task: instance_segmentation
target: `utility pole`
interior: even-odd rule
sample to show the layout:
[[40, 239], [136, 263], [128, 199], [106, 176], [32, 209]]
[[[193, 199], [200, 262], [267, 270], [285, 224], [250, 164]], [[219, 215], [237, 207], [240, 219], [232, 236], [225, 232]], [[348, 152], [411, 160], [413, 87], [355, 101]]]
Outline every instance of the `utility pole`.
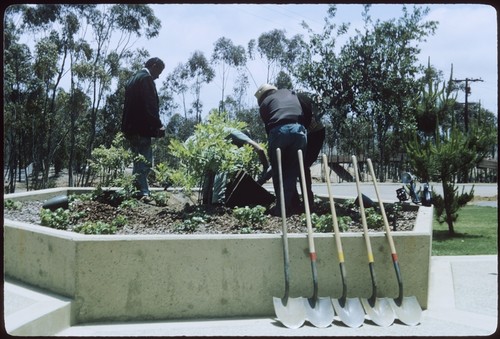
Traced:
[[465, 97], [464, 114], [464, 118], [465, 130], [467, 134], [468, 132], [468, 115], [469, 117], [468, 110], [468, 96], [471, 92], [470, 89], [469, 82], [479, 82], [477, 81], [483, 82], [483, 80], [481, 79], [473, 79], [468, 78], [464, 79], [456, 79], [451, 81], [459, 83], [464, 82], [465, 82]]

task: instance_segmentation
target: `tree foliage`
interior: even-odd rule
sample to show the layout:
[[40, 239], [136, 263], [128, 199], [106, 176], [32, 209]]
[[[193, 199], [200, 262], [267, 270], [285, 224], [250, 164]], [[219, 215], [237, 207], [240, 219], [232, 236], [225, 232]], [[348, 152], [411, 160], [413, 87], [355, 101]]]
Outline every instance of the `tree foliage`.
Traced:
[[[454, 223], [458, 217], [458, 210], [473, 198], [473, 189], [469, 192], [458, 193], [457, 183], [458, 175], [463, 172], [467, 172], [476, 166], [485, 156], [496, 135], [489, 126], [481, 126], [477, 125], [467, 134], [456, 122], [454, 116], [455, 98], [452, 94], [451, 86], [453, 71], [447, 84], [445, 81], [441, 87], [437, 81], [439, 77], [429, 64], [418, 97], [415, 101], [415, 116], [418, 128], [414, 130], [413, 138], [407, 144], [407, 151], [413, 168], [418, 176], [427, 182], [436, 181], [442, 183], [443, 197], [434, 192], [433, 202], [436, 207], [436, 215], [439, 222], [446, 222], [450, 233], [454, 234]], [[450, 121], [451, 125], [446, 124]]]
[[227, 172], [232, 173], [240, 169], [243, 169], [252, 175], [258, 173], [259, 165], [259, 160], [252, 147], [248, 145], [241, 147], [237, 147], [228, 140], [228, 135], [227, 128], [245, 129], [245, 125], [243, 122], [231, 121], [227, 119], [227, 114], [213, 110], [205, 123], [197, 124], [193, 135], [183, 142], [176, 139], [172, 139], [169, 146], [170, 153], [175, 158], [178, 165], [177, 169], [171, 172], [171, 180], [176, 186], [180, 186], [189, 189], [201, 184], [205, 177], [213, 173]]
[[[394, 158], [402, 159], [401, 167], [405, 166], [405, 145], [415, 137], [413, 132], [418, 130], [418, 141], [425, 150], [425, 142], [433, 140], [435, 129], [439, 125], [441, 135], [451, 135], [452, 125], [462, 131], [464, 123], [461, 105], [455, 102], [443, 108], [433, 104], [442, 101], [442, 88], [437, 76], [440, 71], [427, 69], [418, 64], [419, 46], [434, 31], [438, 23], [425, 20], [428, 10], [424, 7], [403, 8], [401, 17], [384, 21], [371, 19], [369, 6], [365, 6], [363, 13], [364, 27], [351, 33], [349, 23], [339, 23], [336, 19], [336, 7], [332, 4], [326, 12], [323, 30], [313, 31], [304, 21], [304, 34], [289, 37], [282, 28], [264, 32], [247, 42], [234, 42], [226, 36], [215, 41], [210, 60], [200, 51], [196, 51], [166, 74], [159, 90], [162, 120], [167, 130], [166, 138], [156, 141], [154, 148], [155, 163], [164, 163], [175, 171], [180, 164], [167, 146], [175, 139], [180, 145], [196, 132], [206, 113], [215, 107], [204, 108], [200, 96], [206, 85], [218, 78], [222, 79], [220, 106], [215, 109], [223, 113], [227, 124], [234, 120], [244, 122], [253, 139], [262, 142], [267, 138], [259, 117], [255, 99], [247, 104], [244, 99], [250, 80], [256, 82], [248, 68], [248, 62], [259, 58], [265, 67], [267, 82], [312, 93], [327, 131], [325, 147], [331, 155], [357, 154], [374, 158], [380, 182], [387, 179], [386, 169]], [[68, 169], [68, 186], [89, 186], [93, 179], [91, 164], [93, 150], [101, 147], [110, 148], [120, 128], [125, 82], [150, 56], [148, 51], [132, 48], [137, 40], [158, 37], [162, 24], [148, 4], [21, 4], [7, 7], [4, 21], [4, 162], [8, 176], [7, 192], [14, 192], [23, 169], [32, 167], [32, 175], [27, 179], [28, 189], [51, 187], [51, 170]], [[469, 103], [470, 125], [472, 130], [487, 132], [488, 137], [470, 140], [478, 152], [477, 157], [496, 155], [496, 117], [476, 104]], [[468, 166], [462, 168], [460, 178], [466, 177], [471, 170]], [[448, 85], [446, 91], [453, 93], [464, 88]], [[428, 78], [434, 82], [424, 91]], [[412, 165], [424, 168], [415, 161]], [[392, 175], [397, 180], [396, 169]]]

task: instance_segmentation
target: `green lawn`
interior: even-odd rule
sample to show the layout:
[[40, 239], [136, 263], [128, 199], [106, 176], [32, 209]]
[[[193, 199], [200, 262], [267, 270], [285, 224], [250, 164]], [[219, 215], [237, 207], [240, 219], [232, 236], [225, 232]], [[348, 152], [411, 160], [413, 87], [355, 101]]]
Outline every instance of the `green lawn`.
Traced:
[[440, 224], [434, 219], [433, 227], [432, 256], [449, 255], [498, 255], [498, 208], [490, 207], [485, 207], [469, 205], [464, 207], [458, 211], [459, 216], [454, 225], [455, 234], [452, 237], [449, 233], [447, 223]]

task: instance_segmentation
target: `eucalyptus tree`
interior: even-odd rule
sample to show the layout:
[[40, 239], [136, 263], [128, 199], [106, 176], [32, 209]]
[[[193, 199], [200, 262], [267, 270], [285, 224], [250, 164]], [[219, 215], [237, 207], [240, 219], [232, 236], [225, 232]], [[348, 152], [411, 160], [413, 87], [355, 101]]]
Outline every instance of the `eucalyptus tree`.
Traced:
[[178, 106], [175, 102], [175, 95], [180, 95], [182, 99], [182, 106], [184, 114], [184, 118], [187, 118], [187, 112], [185, 98], [185, 94], [188, 89], [187, 81], [188, 77], [188, 70], [185, 64], [179, 63], [170, 73], [166, 75], [165, 79], [162, 84], [159, 94], [162, 99], [161, 101], [163, 106], [162, 108], [168, 112], [172, 112], [174, 110], [178, 108]]
[[214, 44], [214, 49], [212, 54], [211, 61], [214, 65], [220, 65], [221, 69], [222, 82], [221, 91], [221, 98], [219, 112], [225, 111], [224, 105], [226, 84], [228, 79], [231, 68], [239, 69], [245, 67], [247, 59], [244, 46], [234, 44], [231, 39], [224, 37], [220, 37]]
[[[41, 187], [48, 185], [48, 174], [58, 147], [64, 146], [64, 140], [58, 139], [70, 136], [73, 148], [76, 126], [87, 126], [86, 130], [80, 129], [80, 136], [86, 136], [85, 155], [88, 159], [96, 141], [97, 131], [103, 131], [101, 123], [111, 125], [103, 116], [106, 96], [111, 92], [113, 80], [119, 76], [121, 63], [131, 56], [132, 38], [145, 35], [147, 39], [155, 36], [159, 33], [160, 22], [154, 15], [150, 7], [146, 5], [94, 5], [45, 4], [41, 5], [20, 5], [22, 33], [33, 37], [30, 42], [30, 48], [34, 49], [31, 71], [33, 79], [37, 82], [36, 90], [38, 94], [27, 107], [32, 107], [34, 128], [33, 145], [34, 179], [38, 178], [37, 171], [42, 171]], [[60, 109], [57, 105], [65, 105], [62, 100], [56, 101], [61, 89], [66, 90], [68, 86], [61, 81], [69, 71], [70, 77], [70, 97], [62, 96], [73, 103], [64, 107], [69, 108], [69, 114], [59, 122], [55, 118]], [[82, 100], [81, 92], [91, 98], [91, 104], [85, 112], [77, 112], [72, 107], [83, 107], [74, 100]], [[68, 132], [60, 134], [61, 129]], [[100, 134], [105, 138], [105, 133]]]
[[[80, 81], [87, 82], [89, 94], [93, 100], [89, 115], [90, 127], [87, 146], [89, 159], [96, 140], [98, 114], [103, 112], [102, 108], [105, 103], [105, 98], [110, 92], [113, 79], [118, 77], [120, 62], [125, 57], [129, 56], [133, 37], [140, 37], [144, 34], [147, 39], [157, 36], [161, 27], [161, 21], [155, 17], [153, 10], [147, 5], [131, 4], [117, 4], [113, 5], [103, 5], [101, 11], [97, 8], [86, 13], [85, 17], [91, 28], [93, 47], [88, 61], [82, 63], [76, 67]], [[90, 180], [90, 172], [88, 172], [85, 183]]]
[[286, 31], [284, 30], [275, 29], [268, 32], [261, 34], [258, 38], [257, 46], [257, 50], [261, 57], [265, 58], [267, 65], [266, 64], [267, 69], [266, 82], [270, 83], [275, 78], [277, 71], [282, 67], [280, 62], [284, 54], [287, 49], [287, 40], [285, 35]]
[[[69, 11], [65, 11], [64, 7], [52, 5], [13, 5], [6, 12], [6, 23], [14, 16], [19, 24], [18, 37], [29, 34], [41, 38], [35, 39], [29, 39], [25, 45], [28, 49], [33, 49], [33, 58], [31, 63], [26, 65], [25, 71], [29, 73], [32, 94], [26, 103], [26, 119], [31, 122], [30, 130], [31, 148], [27, 161], [32, 162], [33, 166], [32, 188], [46, 187], [48, 183], [49, 168], [58, 146], [61, 142], [60, 122], [55, 118], [57, 110], [56, 99], [62, 79], [66, 71], [65, 66], [70, 49], [69, 45], [75, 32], [75, 20]], [[14, 50], [17, 43], [6, 47], [5, 52], [7, 56]], [[15, 60], [6, 60], [5, 68], [7, 69], [14, 63], [20, 62]], [[59, 25], [58, 30], [53, 27], [54, 21]], [[77, 6], [74, 11], [80, 11], [83, 7]]]
[[210, 65], [203, 52], [199, 51], [195, 51], [189, 59], [187, 63], [189, 77], [193, 80], [192, 88], [195, 95], [195, 99], [192, 105], [196, 115], [196, 121], [201, 123], [201, 114], [203, 105], [200, 99], [201, 88], [203, 84], [207, 84], [211, 82], [215, 76], [215, 71]]
[[[15, 192], [16, 184], [16, 179], [20, 178], [21, 173], [18, 169], [25, 168], [31, 160], [31, 154], [30, 149], [33, 142], [32, 138], [33, 133], [28, 104], [33, 90], [33, 78], [31, 70], [32, 60], [32, 55], [29, 48], [26, 44], [19, 43], [19, 39], [22, 32], [12, 17], [21, 9], [16, 6], [12, 6], [6, 9], [4, 21], [4, 74], [3, 85], [4, 107], [3, 115], [4, 125], [4, 135], [3, 154], [4, 170], [7, 169], [8, 186], [7, 191], [11, 193]], [[4, 180], [6, 179], [4, 171]]]
[[237, 77], [233, 88], [233, 92], [236, 99], [237, 105], [237, 111], [241, 110], [243, 107], [243, 99], [246, 93], [249, 86], [250, 85], [249, 80], [247, 75], [243, 73], [240, 73]]

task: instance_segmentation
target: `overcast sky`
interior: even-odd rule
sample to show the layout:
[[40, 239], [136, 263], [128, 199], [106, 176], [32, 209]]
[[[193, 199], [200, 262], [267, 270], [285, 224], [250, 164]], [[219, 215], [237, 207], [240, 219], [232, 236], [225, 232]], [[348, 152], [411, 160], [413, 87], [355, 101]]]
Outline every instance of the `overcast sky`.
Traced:
[[[317, 32], [321, 32], [328, 5], [309, 4], [302, 5], [240, 4], [178, 4], [155, 4], [151, 6], [162, 23], [162, 28], [159, 37], [150, 40], [142, 39], [136, 42], [135, 47], [144, 47], [154, 56], [162, 58], [166, 63], [166, 69], [157, 81], [158, 87], [166, 75], [180, 62], [186, 62], [195, 50], [203, 51], [208, 60], [211, 56], [215, 41], [221, 37], [230, 38], [234, 44], [246, 47], [250, 39], [257, 39], [262, 33], [277, 29], [284, 29], [288, 38], [296, 34], [308, 34], [299, 24], [304, 20]], [[471, 82], [471, 93], [468, 98], [469, 102], [481, 102], [483, 107], [497, 114], [498, 107], [497, 74], [497, 21], [495, 8], [487, 5], [441, 4], [427, 6], [431, 9], [427, 19], [439, 22], [436, 33], [420, 45], [422, 51], [420, 59], [425, 66], [429, 56], [434, 67], [443, 71], [447, 80], [453, 63], [454, 79], [482, 79], [483, 82]], [[351, 30], [362, 25], [362, 5], [337, 5], [336, 23], [351, 22]], [[202, 97], [204, 116], [209, 109], [217, 107], [220, 98], [221, 81], [218, 76], [214, 81], [202, 88]], [[246, 104], [257, 105], [253, 96], [257, 86], [266, 81], [265, 65], [261, 62], [253, 62], [249, 66], [254, 81], [250, 78], [250, 87]], [[402, 5], [382, 5], [372, 5], [370, 13], [373, 19], [385, 20], [402, 17]], [[465, 101], [465, 95], [462, 91], [457, 98], [461, 102]], [[233, 88], [229, 81], [226, 93]]]

